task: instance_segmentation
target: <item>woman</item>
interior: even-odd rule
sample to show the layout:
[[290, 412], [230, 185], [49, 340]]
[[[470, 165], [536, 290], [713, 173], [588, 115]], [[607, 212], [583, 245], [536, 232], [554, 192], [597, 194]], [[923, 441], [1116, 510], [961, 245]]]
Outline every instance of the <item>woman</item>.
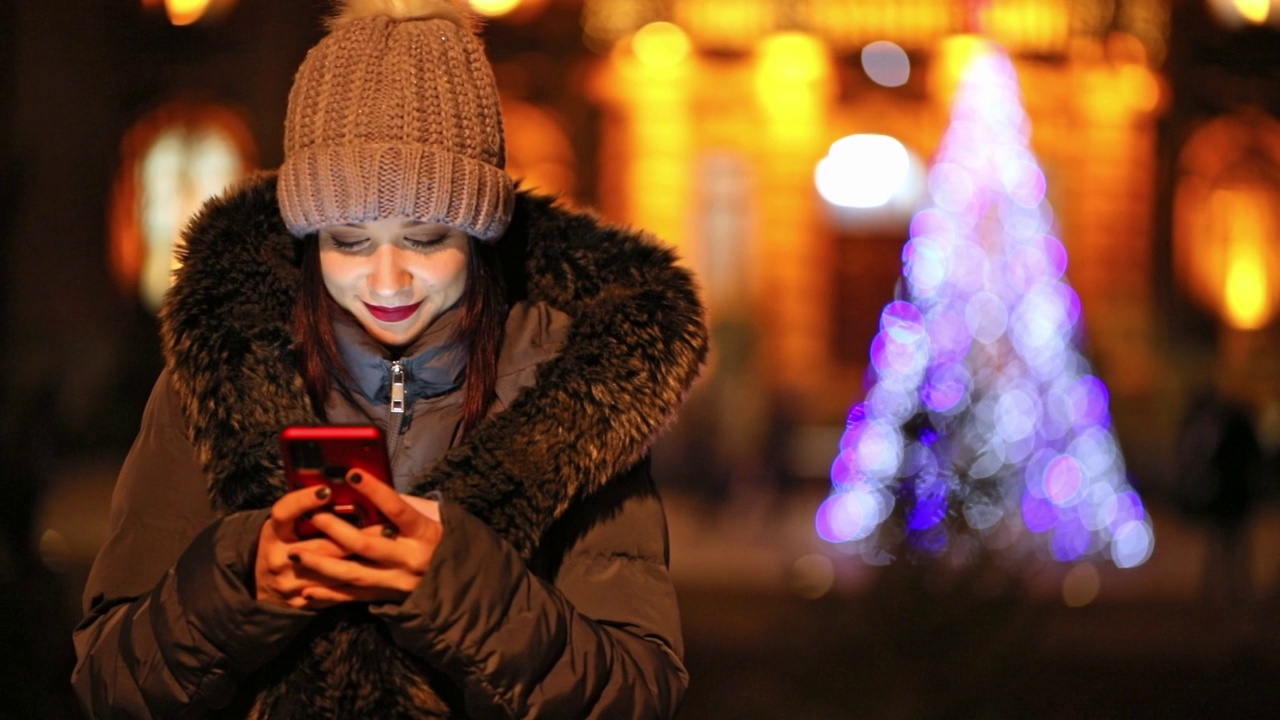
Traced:
[[[462, 7], [451, 2], [351, 1], [301, 66], [290, 95], [283, 166], [209, 203], [187, 232], [184, 261], [161, 317], [166, 361], [113, 497], [112, 529], [87, 582], [73, 682], [87, 709], [101, 717], [670, 717], [687, 686], [675, 596], [667, 574], [666, 520], [648, 472], [647, 450], [693, 381], [707, 350], [704, 317], [691, 279], [660, 245], [514, 188], [503, 172], [501, 116], [490, 69]], [[295, 521], [327, 503], [321, 492], [285, 489], [276, 437], [286, 425], [377, 423], [387, 434], [394, 487], [371, 481], [352, 484], [388, 517], [392, 527], [357, 528], [321, 511], [312, 520], [324, 537], [299, 541]]]

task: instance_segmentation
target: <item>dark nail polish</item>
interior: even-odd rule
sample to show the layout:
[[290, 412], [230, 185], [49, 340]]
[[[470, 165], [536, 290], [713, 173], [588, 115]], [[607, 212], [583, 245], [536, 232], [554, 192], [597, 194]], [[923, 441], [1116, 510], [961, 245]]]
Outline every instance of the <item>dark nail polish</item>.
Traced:
[[390, 538], [395, 538], [398, 534], [398, 529], [396, 526], [388, 524], [383, 527], [381, 534], [385, 537]]
[[362, 475], [358, 472], [352, 472], [349, 477], [349, 482], [353, 484], [358, 484], [362, 482]]
[[300, 563], [300, 556], [295, 553], [290, 553], [287, 557], [291, 562], [296, 563]]
[[320, 487], [315, 494], [318, 499], [324, 500], [328, 499], [330, 495], [330, 491], [328, 487]]

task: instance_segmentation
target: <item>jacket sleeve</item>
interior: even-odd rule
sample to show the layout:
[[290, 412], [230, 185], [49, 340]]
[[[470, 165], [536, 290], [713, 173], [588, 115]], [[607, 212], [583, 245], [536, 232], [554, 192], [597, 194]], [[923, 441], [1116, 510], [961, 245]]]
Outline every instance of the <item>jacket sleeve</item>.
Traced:
[[675, 716], [688, 683], [675, 593], [667, 573], [667, 523], [644, 462], [571, 511], [549, 536], [561, 535], [566, 546], [562, 564], [549, 572], [554, 582], [544, 580], [486, 525], [447, 498], [440, 502], [445, 533], [422, 583], [404, 603], [373, 609], [386, 620], [395, 642], [450, 675], [462, 687], [468, 714], [478, 718], [576, 717], [588, 718], [667, 718]]
[[111, 531], [92, 568], [84, 592], [86, 615], [73, 634], [78, 661], [71, 679], [79, 699], [94, 718], [195, 717], [229, 702], [239, 678], [282, 650], [311, 617], [311, 613], [257, 603], [249, 583], [259, 530], [269, 511], [240, 512], [215, 520], [204, 490], [204, 479], [180, 425], [180, 415], [166, 374], [160, 378], [148, 404], [140, 433], [122, 468], [112, 499]]

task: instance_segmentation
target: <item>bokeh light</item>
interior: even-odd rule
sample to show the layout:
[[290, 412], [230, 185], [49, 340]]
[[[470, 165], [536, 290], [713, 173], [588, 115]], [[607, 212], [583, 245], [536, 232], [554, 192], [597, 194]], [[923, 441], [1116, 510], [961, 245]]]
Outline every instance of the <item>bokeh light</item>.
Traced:
[[471, 7], [481, 14], [490, 17], [499, 17], [510, 13], [520, 6], [522, 0], [470, 0]]
[[873, 82], [886, 87], [898, 87], [904, 85], [910, 77], [911, 63], [905, 50], [896, 44], [888, 41], [876, 41], [864, 47], [860, 55], [861, 65], [868, 76]]
[[811, 34], [800, 32], [778, 32], [770, 35], [759, 42], [756, 49], [761, 74], [781, 82], [802, 83], [819, 81], [830, 72], [829, 50], [821, 39]]
[[158, 9], [162, 7], [170, 24], [181, 27], [194, 25], [198, 23], [206, 24], [217, 21], [225, 17], [236, 6], [236, 0], [142, 0], [142, 5], [149, 9]]
[[1092, 603], [1097, 597], [1101, 588], [1101, 579], [1096, 567], [1090, 563], [1082, 563], [1072, 567], [1064, 576], [1062, 584], [1062, 596], [1065, 605], [1070, 608], [1077, 608], [1084, 607]]
[[827, 594], [834, 584], [835, 578], [835, 567], [833, 561], [825, 555], [819, 554], [809, 554], [796, 559], [792, 565], [790, 581], [791, 589], [799, 596], [808, 599], [817, 599]]
[[183, 26], [193, 24], [201, 19], [209, 9], [213, 0], [165, 0], [165, 9], [171, 23], [176, 26]]
[[1245, 25], [1253, 25], [1260, 26], [1276, 19], [1273, 6], [1274, 0], [1207, 0], [1214, 15], [1220, 22], [1229, 27], [1241, 27]]
[[885, 206], [902, 189], [910, 171], [910, 155], [901, 142], [889, 136], [876, 134], [859, 134], [845, 137], [832, 144], [827, 155], [819, 161], [815, 170], [815, 182], [819, 193], [826, 200], [836, 206], [852, 208], [869, 208]]
[[646, 25], [639, 29], [631, 39], [631, 48], [637, 59], [645, 65], [652, 67], [672, 67], [685, 61], [692, 53], [692, 44], [686, 33], [677, 25], [664, 21], [658, 21]]

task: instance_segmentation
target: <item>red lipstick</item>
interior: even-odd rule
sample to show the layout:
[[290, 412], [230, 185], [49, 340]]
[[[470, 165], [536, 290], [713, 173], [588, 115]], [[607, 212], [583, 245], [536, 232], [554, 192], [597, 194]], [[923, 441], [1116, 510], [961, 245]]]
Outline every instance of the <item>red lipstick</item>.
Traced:
[[413, 315], [418, 309], [423, 301], [418, 302], [410, 305], [404, 305], [396, 307], [389, 307], [377, 306], [364, 303], [371, 315], [376, 319], [385, 323], [396, 323], [407, 319]]

